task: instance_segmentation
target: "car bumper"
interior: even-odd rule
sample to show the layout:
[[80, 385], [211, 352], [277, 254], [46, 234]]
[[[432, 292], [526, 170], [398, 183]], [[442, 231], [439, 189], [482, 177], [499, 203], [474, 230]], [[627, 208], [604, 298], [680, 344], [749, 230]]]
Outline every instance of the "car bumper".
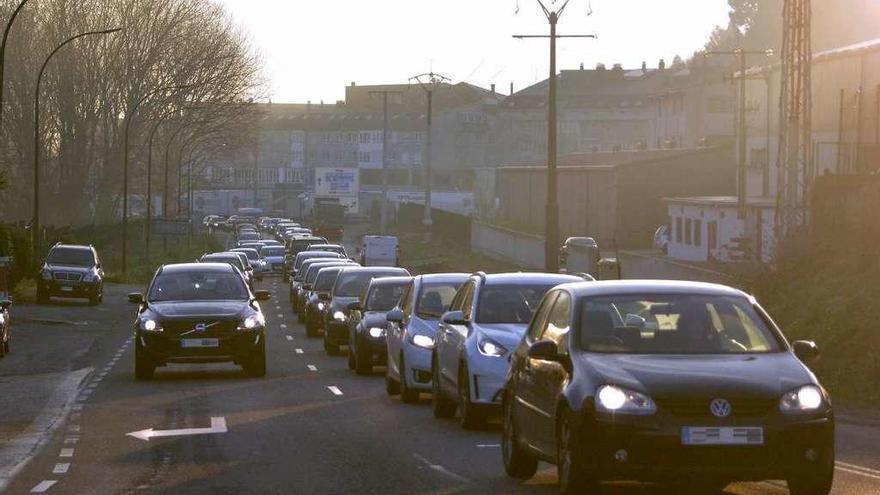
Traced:
[[324, 322], [324, 328], [327, 340], [334, 343], [347, 345], [349, 341], [349, 328], [347, 322], [341, 322], [331, 319]]
[[410, 388], [427, 391], [432, 390], [432, 350], [413, 345], [408, 342], [403, 342], [403, 350], [406, 368], [400, 372], [407, 374], [407, 384]]
[[359, 335], [357, 342], [358, 349], [361, 353], [366, 349], [373, 365], [379, 366], [383, 366], [387, 364], [387, 346], [385, 337], [375, 338]]
[[834, 442], [834, 420], [831, 416], [802, 420], [781, 418], [768, 422], [751, 422], [744, 420], [728, 426], [762, 426], [764, 430], [764, 445], [695, 446], [682, 444], [682, 427], [687, 426], [717, 426], [717, 421], [707, 419], [690, 421], [662, 422], [647, 418], [615, 419], [609, 418], [587, 421], [579, 431], [589, 456], [581, 467], [599, 474], [602, 479], [656, 481], [685, 478], [708, 478], [730, 482], [788, 478], [819, 470], [833, 462]]
[[470, 383], [471, 399], [472, 403], [490, 406], [500, 406], [506, 378], [510, 365], [509, 354], [501, 357], [473, 356], [469, 361], [468, 366]]
[[183, 339], [159, 334], [150, 334], [143, 332], [137, 332], [137, 349], [157, 365], [163, 365], [169, 363], [229, 362], [242, 363], [252, 354], [261, 350], [264, 343], [265, 336], [263, 331], [248, 331], [226, 336], [206, 336], [205, 339], [217, 339], [218, 343], [217, 347], [183, 347]]
[[92, 282], [61, 282], [53, 280], [45, 281], [41, 280], [39, 284], [40, 291], [50, 296], [67, 297], [90, 297], [95, 295], [99, 292], [100, 282], [96, 281]]

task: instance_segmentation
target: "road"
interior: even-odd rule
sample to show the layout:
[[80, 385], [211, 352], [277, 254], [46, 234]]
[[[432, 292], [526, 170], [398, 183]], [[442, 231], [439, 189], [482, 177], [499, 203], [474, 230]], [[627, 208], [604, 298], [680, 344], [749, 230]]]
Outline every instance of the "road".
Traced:
[[[105, 304], [97, 309], [79, 305], [17, 306], [13, 354], [0, 362], [1, 386], [18, 389], [18, 395], [0, 397], [0, 425], [8, 436], [0, 450], [0, 469], [10, 477], [5, 493], [114, 494], [155, 493], [200, 494], [338, 494], [479, 494], [486, 493], [545, 494], [556, 493], [554, 468], [543, 465], [537, 477], [525, 484], [507, 479], [501, 467], [498, 424], [483, 432], [465, 432], [453, 421], [437, 421], [432, 416], [426, 395], [419, 405], [407, 405], [385, 395], [381, 369], [372, 377], [358, 377], [348, 370], [344, 358], [325, 356], [320, 340], [309, 340], [289, 309], [285, 285], [277, 278], [263, 282], [278, 298], [268, 302], [268, 373], [265, 379], [248, 378], [233, 365], [179, 365], [159, 369], [153, 382], [135, 382], [133, 374], [133, 353], [129, 323], [134, 311], [125, 301], [126, 287], [111, 286]], [[842, 461], [837, 472], [834, 494], [880, 494], [880, 425], [845, 423], [839, 425], [838, 458]], [[777, 483], [731, 485], [728, 494], [783, 494], [788, 492]], [[650, 485], [606, 485], [605, 494], [657, 494]], [[10, 474], [11, 450], [29, 438], [35, 445], [19, 460], [20, 470]], [[52, 389], [65, 393], [40, 392], [36, 405], [28, 405], [22, 384], [38, 382], [37, 376], [46, 381], [34, 390]], [[28, 425], [21, 416], [29, 415], [43, 423]], [[15, 367], [24, 367], [23, 375], [14, 375]]]

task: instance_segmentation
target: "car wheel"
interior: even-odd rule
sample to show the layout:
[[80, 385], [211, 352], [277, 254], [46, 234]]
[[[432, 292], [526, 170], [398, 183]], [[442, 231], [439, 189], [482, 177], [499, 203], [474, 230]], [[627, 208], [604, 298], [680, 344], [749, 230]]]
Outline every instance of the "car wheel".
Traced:
[[364, 376], [369, 375], [373, 372], [372, 360], [368, 348], [365, 352], [364, 348], [367, 346], [359, 346], [355, 345], [350, 347], [349, 352], [350, 355], [354, 356], [354, 363], [356, 374]]
[[435, 356], [432, 360], [432, 407], [434, 417], [439, 419], [450, 418], [454, 415], [457, 407], [454, 402], [444, 397], [440, 383], [439, 366]]
[[334, 356], [339, 354], [339, 345], [335, 344], [330, 341], [329, 336], [327, 332], [325, 332], [323, 340], [323, 344], [326, 354], [330, 356]]
[[95, 293], [95, 294], [89, 297], [89, 304], [90, 306], [94, 306], [98, 305], [100, 301], [98, 293]]
[[7, 336], [7, 340], [3, 345], [5, 355], [10, 353], [10, 343]]
[[243, 366], [245, 372], [251, 377], [260, 378], [266, 376], [266, 359], [265, 344], [262, 344], [258, 350], [253, 353], [246, 361]]
[[3, 342], [1, 343], [0, 344], [0, 358], [4, 358], [8, 351], [8, 342]]
[[400, 393], [400, 384], [396, 379], [391, 378], [390, 373], [390, 365], [386, 367], [385, 380], [385, 385], [386, 393], [390, 396], [396, 395]]
[[354, 347], [350, 346], [349, 345], [348, 354], [347, 352], [348, 357], [347, 362], [348, 360], [348, 369], [353, 371], [356, 370], [357, 366], [356, 358], [354, 354]]
[[562, 409], [559, 413], [557, 432], [557, 467], [560, 493], [564, 495], [570, 495], [595, 492], [599, 482], [587, 473], [583, 465], [583, 447], [574, 428], [571, 415], [567, 409]]
[[513, 397], [505, 396], [503, 407], [504, 408], [503, 425], [502, 448], [502, 457], [506, 473], [514, 479], [525, 480], [532, 478], [536, 473], [538, 466], [538, 459], [533, 455], [522, 448], [519, 441], [514, 420], [514, 416]]
[[791, 477], [787, 481], [790, 495], [826, 495], [830, 493], [833, 484], [834, 470], [834, 458], [833, 451], [826, 449], [822, 455], [822, 459], [817, 464], [816, 469], [801, 472]]
[[405, 403], [411, 404], [419, 401], [419, 391], [408, 386], [407, 379], [408, 373], [403, 355], [400, 356], [400, 387], [401, 400]]
[[152, 379], [155, 371], [155, 364], [136, 347], [135, 354], [135, 379], [141, 381]]
[[485, 427], [486, 418], [484, 412], [471, 402], [470, 397], [470, 375], [468, 371], [466, 363], [462, 363], [459, 368], [459, 376], [458, 383], [459, 397], [458, 406], [461, 426], [465, 429], [473, 430]]

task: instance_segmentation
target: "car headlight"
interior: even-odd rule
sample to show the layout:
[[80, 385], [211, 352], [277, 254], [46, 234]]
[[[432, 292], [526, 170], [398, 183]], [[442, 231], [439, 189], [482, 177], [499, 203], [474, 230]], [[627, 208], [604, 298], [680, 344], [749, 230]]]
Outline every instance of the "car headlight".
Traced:
[[262, 314], [258, 313], [247, 317], [242, 321], [239, 327], [239, 330], [252, 330], [263, 327], [265, 324], [265, 320]]
[[346, 317], [345, 313], [341, 311], [335, 311], [333, 314], [333, 319], [338, 322], [340, 322], [345, 321]]
[[325, 308], [325, 303], [321, 302], [319, 302], [318, 304], [317, 302], [317, 307], [318, 311], [323, 311]]
[[371, 327], [368, 331], [370, 337], [375, 338], [381, 338], [385, 336], [386, 332], [385, 328], [375, 327]]
[[499, 357], [503, 356], [508, 352], [506, 348], [495, 342], [489, 339], [484, 339], [479, 342], [478, 348], [482, 355], [493, 357]]
[[156, 320], [149, 318], [141, 318], [139, 325], [140, 329], [146, 332], [154, 332], [156, 333], [163, 332], [163, 329]]
[[794, 413], [813, 412], [819, 410], [824, 405], [825, 401], [824, 394], [820, 388], [814, 385], [806, 385], [783, 395], [780, 401], [780, 411], [784, 413]]
[[418, 347], [429, 349], [434, 349], [434, 339], [429, 336], [420, 334], [417, 334], [412, 336], [411, 340], [412, 344]]
[[43, 280], [51, 280], [52, 278], [52, 273], [51, 271], [47, 269], [43, 269], [41, 273], [41, 276]]
[[611, 385], [603, 385], [596, 391], [596, 409], [603, 412], [617, 414], [649, 415], [656, 413], [656, 405], [652, 399], [646, 395], [636, 392], [624, 389]]

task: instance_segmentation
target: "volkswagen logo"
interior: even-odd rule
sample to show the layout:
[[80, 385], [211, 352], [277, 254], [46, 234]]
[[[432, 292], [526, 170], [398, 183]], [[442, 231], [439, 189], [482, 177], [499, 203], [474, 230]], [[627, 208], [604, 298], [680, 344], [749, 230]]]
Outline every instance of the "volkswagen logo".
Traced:
[[725, 418], [729, 416], [732, 412], [732, 407], [729, 401], [724, 399], [714, 399], [710, 404], [709, 408], [711, 413], [718, 418]]

